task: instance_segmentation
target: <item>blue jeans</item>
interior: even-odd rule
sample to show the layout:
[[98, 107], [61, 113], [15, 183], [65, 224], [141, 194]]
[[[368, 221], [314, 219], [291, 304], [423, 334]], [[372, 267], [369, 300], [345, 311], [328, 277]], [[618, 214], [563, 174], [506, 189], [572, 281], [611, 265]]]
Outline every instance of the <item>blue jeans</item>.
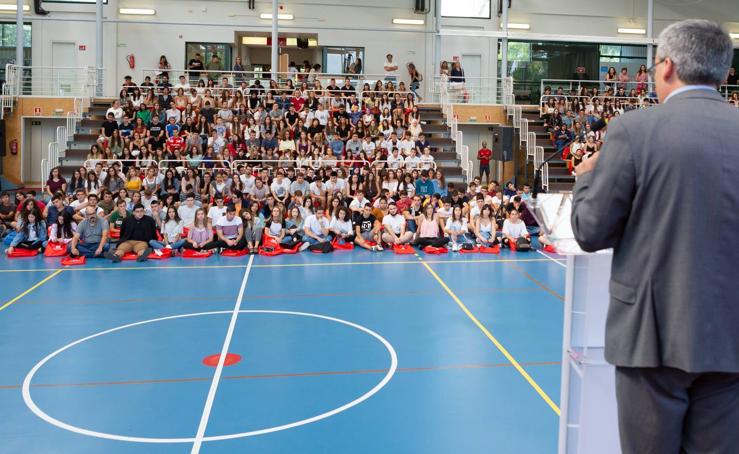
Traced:
[[[107, 243], [103, 246], [101, 255], [97, 256], [94, 255], [96, 251], [99, 246], [99, 243], [78, 243], [77, 248], [80, 255], [89, 258], [103, 258], [105, 253], [109, 248], [109, 243]], [[71, 241], [67, 247], [69, 252], [71, 253]]]
[[417, 225], [416, 220], [412, 219], [408, 220], [407, 221], [407, 225], [408, 231], [413, 232], [411, 233], [416, 233], [417, 229]]
[[314, 245], [322, 243], [329, 241], [329, 240], [330, 239], [326, 238], [318, 237], [321, 239], [316, 239], [312, 237], [306, 236], [304, 239], [311, 245]]
[[535, 236], [539, 235], [540, 231], [540, 227], [538, 226], [526, 226], [527, 230], [530, 235]]
[[[181, 249], [184, 245], [186, 241], [185, 239], [181, 239], [173, 243], [170, 243], [172, 249], [177, 250]], [[165, 247], [164, 243], [155, 240], [151, 240], [149, 243], [150, 246], [155, 249], [162, 249]]]

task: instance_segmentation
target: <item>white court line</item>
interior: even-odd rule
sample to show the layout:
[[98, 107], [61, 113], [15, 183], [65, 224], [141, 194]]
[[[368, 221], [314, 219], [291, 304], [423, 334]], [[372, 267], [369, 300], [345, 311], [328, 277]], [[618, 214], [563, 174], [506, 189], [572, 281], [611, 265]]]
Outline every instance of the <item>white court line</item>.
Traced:
[[537, 250], [537, 252], [557, 264], [565, 268], [566, 270], [567, 266], [567, 265], [556, 259], [550, 256], [539, 250]]
[[220, 381], [225, 360], [228, 352], [239, 313], [252, 264], [255, 255], [251, 255], [249, 259], [242, 281], [239, 293], [231, 318], [219, 359], [204, 407], [197, 433], [192, 447], [191, 454], [195, 454], [199, 453], [203, 440], [218, 386]]

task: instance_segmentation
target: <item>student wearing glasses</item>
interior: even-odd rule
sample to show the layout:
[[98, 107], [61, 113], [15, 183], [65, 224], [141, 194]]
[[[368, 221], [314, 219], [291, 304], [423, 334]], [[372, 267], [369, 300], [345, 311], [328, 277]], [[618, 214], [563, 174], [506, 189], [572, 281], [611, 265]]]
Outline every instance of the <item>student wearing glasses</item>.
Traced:
[[92, 258], [102, 258], [109, 248], [108, 238], [109, 232], [109, 226], [108, 222], [97, 214], [96, 210], [93, 206], [89, 206], [84, 209], [85, 216], [83, 220], [77, 225], [77, 229], [69, 245], [70, 256], [74, 258], [81, 256]]

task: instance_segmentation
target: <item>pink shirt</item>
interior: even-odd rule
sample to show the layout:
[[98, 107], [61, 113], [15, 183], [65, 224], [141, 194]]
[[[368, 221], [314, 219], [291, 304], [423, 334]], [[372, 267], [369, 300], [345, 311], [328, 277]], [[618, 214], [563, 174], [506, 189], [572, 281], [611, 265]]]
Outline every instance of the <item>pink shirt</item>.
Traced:
[[438, 237], [439, 233], [439, 225], [436, 219], [429, 220], [425, 217], [421, 217], [421, 224], [419, 229], [420, 237], [425, 238], [434, 238]]

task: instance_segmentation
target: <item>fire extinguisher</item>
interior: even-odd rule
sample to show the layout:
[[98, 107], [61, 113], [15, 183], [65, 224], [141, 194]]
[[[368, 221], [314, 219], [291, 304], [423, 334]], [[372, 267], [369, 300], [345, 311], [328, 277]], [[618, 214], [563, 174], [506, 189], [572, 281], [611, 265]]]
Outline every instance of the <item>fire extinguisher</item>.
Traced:
[[13, 155], [17, 155], [18, 153], [18, 143], [17, 139], [14, 139], [10, 141], [9, 145], [11, 154]]
[[130, 70], [135, 68], [135, 56], [132, 54], [130, 54], [126, 56]]

